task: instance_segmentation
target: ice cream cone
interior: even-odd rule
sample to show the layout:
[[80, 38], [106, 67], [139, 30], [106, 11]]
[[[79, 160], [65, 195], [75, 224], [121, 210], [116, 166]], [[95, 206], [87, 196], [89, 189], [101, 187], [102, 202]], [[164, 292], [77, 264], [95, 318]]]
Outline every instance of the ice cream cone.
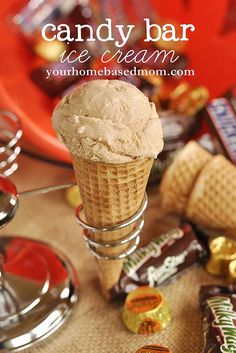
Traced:
[[[73, 164], [83, 203], [87, 223], [96, 228], [113, 226], [117, 225], [133, 216], [141, 205], [153, 160], [163, 149], [163, 135], [161, 123], [154, 104], [150, 102], [144, 94], [134, 86], [126, 82], [118, 80], [95, 80], [84, 83], [62, 99], [54, 110], [52, 118], [53, 126], [60, 139], [71, 153]], [[119, 280], [123, 262], [119, 259], [114, 259], [121, 253], [125, 254], [135, 243], [127, 243], [120, 246], [118, 241], [129, 234], [136, 225], [129, 226], [112, 232], [91, 232], [87, 235], [95, 241], [105, 245], [97, 247], [95, 253], [99, 251], [100, 255], [107, 257], [113, 256], [112, 260], [102, 259], [97, 260], [103, 292], [108, 299], [109, 291]], [[116, 243], [114, 247], [108, 247], [112, 242]]]
[[186, 210], [186, 215], [189, 219], [198, 224], [205, 227], [226, 230], [230, 233], [230, 230], [236, 230], [236, 167], [223, 157], [222, 155], [218, 155], [211, 160], [202, 170], [196, 182], [189, 198]]
[[166, 211], [172, 213], [180, 215], [184, 214], [188, 198], [196, 180], [201, 170], [212, 157], [211, 154], [201, 147], [197, 142], [191, 141], [179, 152], [173, 162], [169, 167], [165, 173], [160, 187], [160, 191], [162, 208]]
[[[89, 224], [95, 227], [102, 227], [113, 226], [133, 216], [140, 207], [144, 196], [145, 190], [153, 160], [152, 158], [146, 158], [138, 159], [132, 162], [121, 164], [111, 164], [91, 161], [72, 154], [73, 165], [77, 181], [79, 186], [86, 219]], [[103, 292], [106, 298], [109, 299], [109, 290], [118, 282], [122, 268], [123, 260], [113, 260], [97, 259], [100, 280]], [[132, 231], [134, 224], [120, 230], [105, 233], [99, 232], [90, 234], [93, 240], [102, 242], [105, 244], [112, 241], [116, 241], [121, 239]], [[130, 247], [130, 242], [128, 244], [111, 248], [103, 248], [99, 250], [102, 255], [116, 255]]]

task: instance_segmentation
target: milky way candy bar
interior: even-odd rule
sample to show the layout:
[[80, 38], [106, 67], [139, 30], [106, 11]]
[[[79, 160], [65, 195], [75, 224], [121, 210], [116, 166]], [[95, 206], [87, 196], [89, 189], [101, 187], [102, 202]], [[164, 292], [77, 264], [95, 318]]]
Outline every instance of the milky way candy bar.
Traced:
[[205, 259], [206, 255], [206, 251], [205, 248], [198, 239], [190, 224], [184, 222], [183, 226], [172, 229], [166, 233], [159, 236], [153, 240], [147, 245], [139, 249], [134, 253], [125, 259], [119, 282], [111, 289], [111, 297], [114, 298], [123, 294], [127, 294], [139, 286], [147, 285], [151, 287], [157, 287], [167, 282], [167, 281], [195, 263]]
[[210, 125], [220, 144], [227, 158], [229, 158], [232, 162], [236, 164], [236, 115], [230, 102], [225, 98], [218, 98], [212, 100], [208, 105], [206, 109], [207, 113], [207, 117]]
[[236, 286], [224, 286], [210, 285], [201, 287], [200, 294], [200, 304], [203, 315], [204, 346], [203, 353], [236, 353]]

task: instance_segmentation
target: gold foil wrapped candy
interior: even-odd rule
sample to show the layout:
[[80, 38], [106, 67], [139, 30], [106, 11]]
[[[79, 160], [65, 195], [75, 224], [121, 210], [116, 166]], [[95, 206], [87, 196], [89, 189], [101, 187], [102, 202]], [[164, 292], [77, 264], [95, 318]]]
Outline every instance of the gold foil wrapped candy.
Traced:
[[169, 307], [160, 291], [158, 289], [145, 286], [146, 287], [141, 287], [135, 290], [128, 295], [125, 302], [122, 318], [125, 325], [131, 332], [135, 333], [144, 334], [148, 334], [157, 332], [166, 327], [171, 320], [171, 316]]
[[71, 187], [67, 190], [65, 195], [67, 203], [71, 206], [71, 207], [76, 208], [82, 203], [80, 192], [80, 191], [77, 185]]
[[[231, 262], [236, 259], [236, 242], [226, 237], [222, 236], [221, 236], [212, 240], [209, 245], [210, 253], [210, 257], [207, 263], [206, 268], [209, 273], [215, 275], [222, 276], [226, 276], [229, 274], [229, 270]], [[232, 276], [235, 270], [235, 269], [234, 265], [232, 265], [231, 268]]]

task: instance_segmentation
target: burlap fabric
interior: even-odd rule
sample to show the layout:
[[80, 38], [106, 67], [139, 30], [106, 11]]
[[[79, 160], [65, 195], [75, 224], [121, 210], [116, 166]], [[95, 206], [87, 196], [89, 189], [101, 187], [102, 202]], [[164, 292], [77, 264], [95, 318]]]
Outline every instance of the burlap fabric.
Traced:
[[[209, 276], [203, 269], [198, 266], [189, 270], [179, 279], [172, 283], [161, 287], [172, 309], [173, 321], [163, 333], [146, 336], [136, 335], [128, 332], [121, 321], [121, 304], [107, 304], [100, 295], [95, 262], [85, 246], [81, 235], [81, 231], [74, 219], [74, 210], [67, 205], [64, 199], [64, 192], [57, 192], [48, 195], [33, 197], [21, 197], [20, 205], [14, 220], [4, 229], [0, 230], [0, 235], [7, 234], [24, 235], [49, 242], [70, 256], [79, 274], [81, 288], [79, 301], [72, 315], [64, 326], [56, 333], [46, 340], [27, 350], [32, 353], [135, 353], [137, 349], [146, 344], [157, 343], [169, 347], [173, 353], [200, 353], [202, 349], [201, 317], [198, 302], [198, 292], [201, 284], [218, 283], [215, 279]], [[24, 156], [20, 156], [20, 170], [11, 178], [16, 182], [19, 191], [28, 188], [66, 182], [72, 178], [72, 170], [35, 160]], [[142, 242], [146, 242], [159, 233], [175, 224], [176, 220], [172, 218], [164, 218], [159, 209], [157, 188], [149, 191], [149, 206], [146, 216], [146, 226]]]

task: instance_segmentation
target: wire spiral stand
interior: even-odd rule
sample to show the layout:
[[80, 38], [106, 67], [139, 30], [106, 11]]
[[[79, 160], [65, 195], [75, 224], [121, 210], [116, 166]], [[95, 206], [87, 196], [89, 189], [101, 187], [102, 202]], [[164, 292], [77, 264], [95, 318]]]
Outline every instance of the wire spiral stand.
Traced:
[[[142, 203], [138, 211], [130, 218], [122, 222], [115, 226], [108, 227], [102, 228], [94, 227], [82, 220], [81, 213], [83, 209], [82, 205], [79, 206], [76, 211], [76, 219], [78, 223], [83, 229], [83, 233], [85, 241], [90, 250], [95, 257], [99, 259], [112, 260], [122, 259], [128, 256], [134, 252], [137, 248], [140, 242], [140, 234], [144, 226], [144, 220], [143, 215], [148, 203], [147, 194], [145, 193]], [[91, 239], [91, 233], [101, 232], [104, 233], [120, 230], [131, 225], [134, 224], [135, 226], [134, 230], [124, 237], [116, 242], [112, 241], [113, 242], [105, 241], [107, 242], [96, 241], [93, 239]], [[101, 250], [107, 248], [115, 248], [125, 244], [130, 245], [127, 250], [116, 255], [105, 255], [101, 253]]]
[[22, 135], [22, 130], [20, 122], [17, 116], [13, 113], [9, 111], [5, 110], [0, 110], [0, 172], [5, 176], [9, 176], [15, 172], [18, 168], [18, 163], [15, 161], [20, 153], [21, 149], [18, 143]]

